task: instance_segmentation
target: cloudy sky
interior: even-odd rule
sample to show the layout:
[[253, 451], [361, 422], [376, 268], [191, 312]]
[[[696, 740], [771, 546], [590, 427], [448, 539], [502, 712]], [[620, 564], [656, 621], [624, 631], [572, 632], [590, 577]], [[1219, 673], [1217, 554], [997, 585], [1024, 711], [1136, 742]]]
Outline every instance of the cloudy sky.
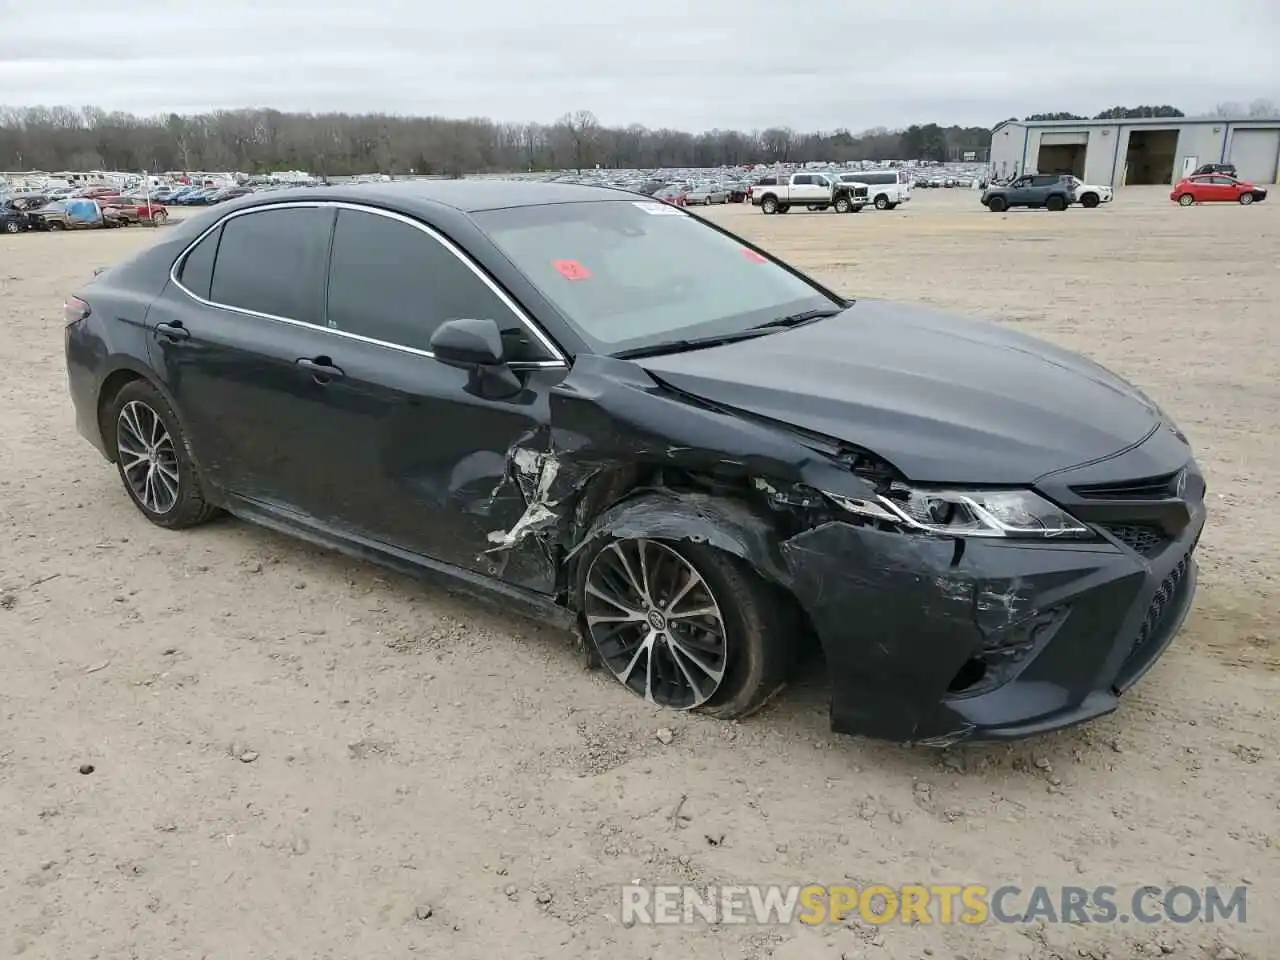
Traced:
[[213, 0], [175, 3], [152, 0], [0, 0], [0, 105], [89, 105], [146, 113], [252, 106], [311, 111], [368, 111], [549, 121], [569, 110], [590, 109], [606, 124], [636, 123], [691, 129], [787, 125], [800, 129], [865, 128], [935, 121], [987, 126], [1008, 116], [1059, 109], [1091, 114], [1113, 104], [1171, 103], [1195, 114], [1225, 101], [1280, 100], [1280, 0], [915, 0], [696, 0], [552, 0], [548, 2], [403, 0]]

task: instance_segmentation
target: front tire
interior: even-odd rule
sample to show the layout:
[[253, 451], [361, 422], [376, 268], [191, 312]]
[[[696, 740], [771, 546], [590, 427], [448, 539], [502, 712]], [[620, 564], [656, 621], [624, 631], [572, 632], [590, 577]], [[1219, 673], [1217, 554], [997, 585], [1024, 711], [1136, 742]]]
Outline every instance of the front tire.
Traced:
[[1195, 202], [1194, 196], [1189, 193], [1183, 193], [1178, 200], [1180, 206], [1185, 207], [1192, 206]]
[[1239, 198], [1239, 203], [1242, 205], [1251, 205], [1254, 201], [1254, 195], [1250, 192], [1241, 194]]
[[1095, 193], [1086, 193], [1080, 198], [1080, 202], [1083, 207], [1092, 209], [1099, 206], [1100, 200], [1099, 196]]
[[845, 214], [850, 212], [852, 207], [850, 200], [846, 197], [840, 197], [835, 200], [834, 205], [835, 212], [838, 214]]
[[1049, 211], [1060, 212], [1066, 210], [1067, 204], [1064, 198], [1060, 196], [1050, 196], [1046, 201], [1045, 205]]
[[103, 421], [103, 436], [112, 446], [119, 476], [134, 505], [152, 523], [168, 529], [184, 529], [207, 522], [219, 511], [204, 499], [201, 477], [189, 454], [180, 423], [163, 395], [147, 381], [135, 380], [126, 384], [108, 405]]
[[706, 545], [683, 541], [605, 536], [582, 559], [578, 567], [577, 593], [583, 633], [605, 666], [629, 691], [656, 705], [678, 710], [694, 710], [723, 719], [735, 719], [758, 711], [782, 686], [793, 658], [784, 609], [770, 587], [737, 558]]
[[9, 220], [4, 223], [4, 232], [11, 234], [15, 234], [19, 233], [21, 228], [17, 220]]
[[1005, 199], [999, 196], [991, 198], [988, 202], [988, 209], [994, 213], [1001, 213], [1007, 209], [1007, 203]]

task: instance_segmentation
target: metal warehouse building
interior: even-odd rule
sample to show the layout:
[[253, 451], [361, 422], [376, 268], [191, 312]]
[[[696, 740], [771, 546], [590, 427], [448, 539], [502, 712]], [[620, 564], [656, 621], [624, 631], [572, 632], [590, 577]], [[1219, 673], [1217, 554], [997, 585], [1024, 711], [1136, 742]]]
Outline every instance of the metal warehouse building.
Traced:
[[1239, 119], [1142, 118], [1121, 120], [1007, 121], [994, 128], [990, 158], [995, 175], [1002, 177], [1024, 172], [1071, 173], [1089, 183], [1114, 185], [1170, 184], [1203, 163], [1234, 162], [1240, 178], [1258, 183], [1276, 183], [1280, 169], [1280, 119]]

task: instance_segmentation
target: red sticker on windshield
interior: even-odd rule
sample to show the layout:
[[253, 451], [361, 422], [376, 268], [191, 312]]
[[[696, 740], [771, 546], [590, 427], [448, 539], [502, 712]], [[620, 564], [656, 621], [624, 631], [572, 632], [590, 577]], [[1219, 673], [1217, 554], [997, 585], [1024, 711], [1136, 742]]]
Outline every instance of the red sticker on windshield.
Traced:
[[767, 262], [767, 258], [755, 251], [747, 248], [743, 248], [743, 254], [746, 259], [752, 262], [759, 263]]
[[554, 267], [565, 279], [574, 281], [587, 279], [592, 276], [591, 272], [582, 264], [575, 260], [557, 260], [552, 262]]

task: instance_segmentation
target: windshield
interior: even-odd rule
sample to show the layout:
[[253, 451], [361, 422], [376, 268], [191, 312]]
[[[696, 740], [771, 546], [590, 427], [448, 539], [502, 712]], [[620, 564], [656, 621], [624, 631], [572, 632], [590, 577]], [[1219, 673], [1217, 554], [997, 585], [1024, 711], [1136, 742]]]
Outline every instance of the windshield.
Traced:
[[495, 244], [559, 310], [595, 352], [606, 354], [688, 339], [739, 333], [749, 328], [793, 313], [843, 306], [806, 281], [731, 238], [672, 206], [653, 201], [609, 201], [508, 208], [477, 213], [472, 216]]

